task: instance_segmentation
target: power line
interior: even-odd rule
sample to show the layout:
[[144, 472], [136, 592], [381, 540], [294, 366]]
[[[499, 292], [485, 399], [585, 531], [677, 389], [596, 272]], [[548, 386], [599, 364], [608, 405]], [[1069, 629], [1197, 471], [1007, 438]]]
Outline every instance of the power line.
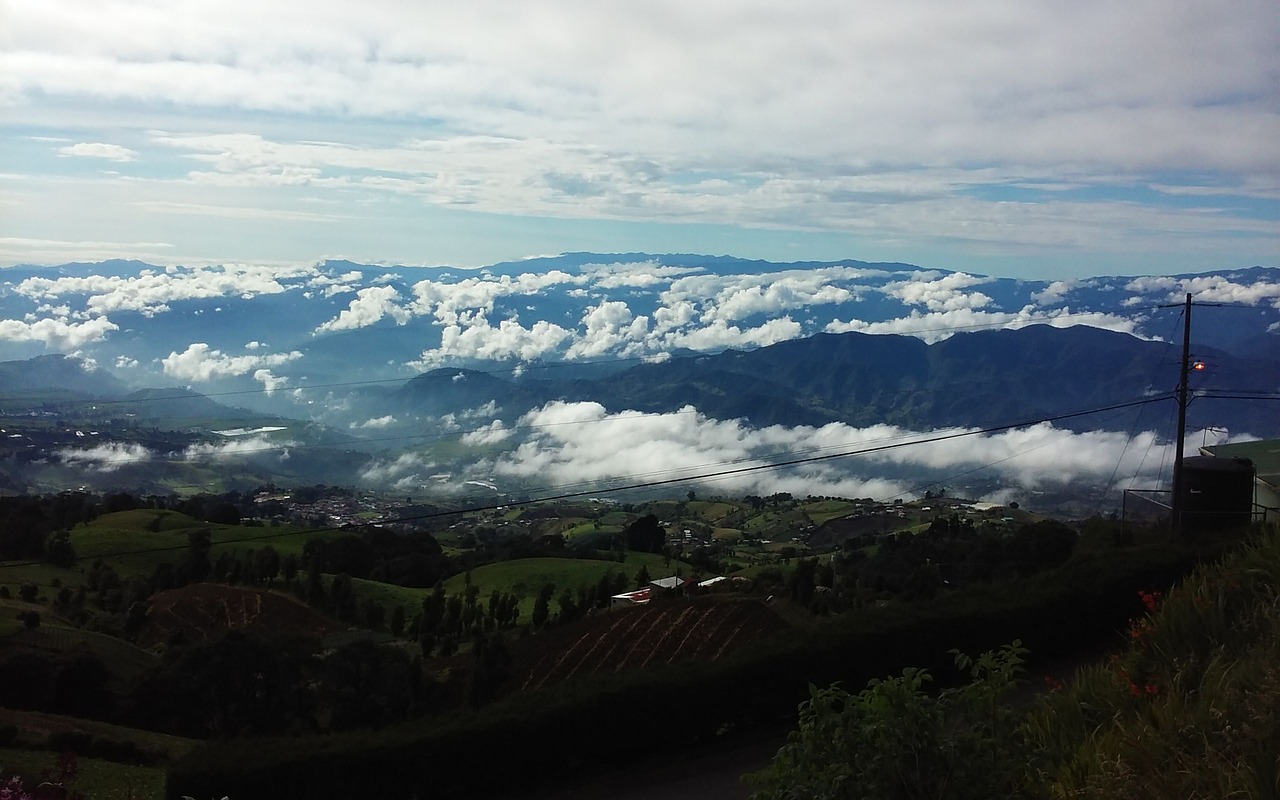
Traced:
[[[971, 436], [994, 433], [1021, 427], [1069, 419], [1144, 405], [1169, 399], [1172, 395], [1160, 395], [1108, 405], [1103, 407], [1054, 415], [970, 430], [954, 431], [939, 435], [902, 442], [894, 442], [840, 452], [794, 458], [774, 463], [749, 465], [698, 475], [639, 482], [560, 493], [533, 499], [474, 506], [469, 508], [430, 512], [381, 521], [382, 525], [393, 525], [441, 517], [495, 510], [515, 506], [524, 506], [603, 494], [612, 494], [667, 486], [678, 483], [700, 482], [738, 475], [775, 470], [806, 464], [823, 462], [910, 446], [928, 444]], [[220, 547], [306, 534], [318, 534], [353, 529], [345, 525], [298, 531], [280, 532], [213, 543]], [[90, 559], [109, 558], [188, 549], [189, 545], [175, 545], [77, 557], [77, 561]], [[0, 563], [0, 567], [38, 566], [45, 561]]]

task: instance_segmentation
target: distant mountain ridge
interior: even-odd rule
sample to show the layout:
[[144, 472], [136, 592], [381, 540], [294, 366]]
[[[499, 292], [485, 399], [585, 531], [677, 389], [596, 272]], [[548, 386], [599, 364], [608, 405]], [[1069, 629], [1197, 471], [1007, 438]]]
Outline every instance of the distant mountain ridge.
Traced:
[[[438, 415], [493, 403], [507, 419], [554, 400], [601, 403], [608, 411], [671, 412], [690, 405], [714, 419], [743, 419], [758, 427], [773, 425], [821, 425], [836, 421], [858, 426], [886, 423], [917, 429], [957, 426], [988, 426], [1096, 408], [1172, 391], [1177, 383], [1179, 346], [1086, 327], [1060, 329], [1044, 325], [1019, 329], [965, 333], [931, 344], [905, 335], [821, 334], [748, 351], [672, 359], [661, 363], [638, 365], [601, 379], [560, 381], [545, 377], [505, 379], [490, 373], [445, 368], [419, 375], [394, 394], [394, 408]], [[1193, 389], [1230, 389], [1264, 385], [1280, 387], [1280, 360], [1241, 360], [1222, 351], [1201, 348], [1197, 355], [1211, 367], [1208, 375], [1196, 373]], [[1191, 416], [1192, 423], [1280, 436], [1280, 416], [1265, 404], [1204, 399]], [[1084, 418], [1061, 426], [1084, 430], [1097, 425], [1097, 419]]]
[[[492, 405], [506, 420], [553, 400], [600, 402], [606, 409], [664, 411], [691, 405], [710, 417], [745, 419], [755, 426], [890, 423], [920, 427], [1030, 418], [1170, 390], [1175, 381], [1182, 293], [1232, 308], [1196, 307], [1193, 351], [1217, 364], [1212, 377], [1221, 388], [1280, 390], [1274, 365], [1280, 352], [1280, 268], [1257, 266], [1177, 276], [1107, 276], [1061, 281], [1029, 281], [855, 260], [777, 263], [728, 256], [636, 253], [565, 253], [479, 268], [378, 266], [336, 261], [289, 267], [222, 266], [158, 267], [130, 261], [0, 269], [0, 357], [16, 359], [0, 366], [1, 391], [38, 387], [115, 398], [135, 387], [184, 385], [198, 393], [233, 393], [255, 412], [308, 421], [374, 438]], [[1259, 434], [1277, 428], [1272, 405], [1203, 400], [1194, 404], [1193, 419]], [[77, 363], [48, 351], [79, 355]]]

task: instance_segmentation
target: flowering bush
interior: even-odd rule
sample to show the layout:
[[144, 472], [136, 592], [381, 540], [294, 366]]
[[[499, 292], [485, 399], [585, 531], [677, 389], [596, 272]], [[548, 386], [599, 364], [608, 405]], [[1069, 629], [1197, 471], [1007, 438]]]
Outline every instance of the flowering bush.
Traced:
[[22, 778], [14, 774], [0, 786], [0, 800], [32, 800], [32, 795], [24, 789]]

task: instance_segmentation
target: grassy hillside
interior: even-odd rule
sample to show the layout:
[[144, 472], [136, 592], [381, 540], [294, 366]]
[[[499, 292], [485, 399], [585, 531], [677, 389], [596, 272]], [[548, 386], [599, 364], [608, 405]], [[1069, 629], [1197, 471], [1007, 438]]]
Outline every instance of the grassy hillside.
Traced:
[[1165, 595], [1156, 587], [1141, 598], [1151, 612], [1135, 620], [1127, 632], [1128, 648], [1110, 661], [1081, 670], [1067, 689], [1052, 692], [1026, 722], [1033, 748], [1043, 754], [1036, 770], [1044, 791], [1053, 797], [1128, 798], [1274, 798], [1280, 795], [1280, 529], [1273, 528], [1255, 543], [1217, 566], [1201, 570]]
[[337, 537], [345, 534], [340, 531], [315, 532], [288, 526], [270, 528], [206, 523], [174, 511], [158, 509], [138, 509], [107, 514], [71, 530], [71, 544], [83, 562], [100, 557], [122, 576], [149, 576], [160, 563], [179, 561], [181, 551], [187, 549], [189, 533], [201, 530], [209, 530], [212, 544], [210, 554], [213, 559], [223, 552], [257, 549], [269, 544], [283, 555], [300, 555], [307, 540], [316, 537]]
[[[627, 576], [629, 585], [634, 585], [634, 578], [643, 564], [654, 579], [674, 574], [678, 567], [685, 575], [690, 573], [690, 566], [673, 560], [668, 566], [663, 556], [655, 554], [627, 552], [625, 562], [581, 559], [539, 558], [522, 559], [497, 563], [478, 568], [470, 573], [471, 583], [479, 589], [479, 598], [486, 598], [494, 589], [520, 596], [520, 622], [526, 622], [531, 618], [534, 602], [541, 587], [549, 583], [557, 586], [557, 593], [565, 587], [575, 591], [580, 586], [597, 583], [604, 574], [620, 571]], [[444, 582], [444, 587], [449, 594], [465, 592], [466, 575], [457, 575]]]

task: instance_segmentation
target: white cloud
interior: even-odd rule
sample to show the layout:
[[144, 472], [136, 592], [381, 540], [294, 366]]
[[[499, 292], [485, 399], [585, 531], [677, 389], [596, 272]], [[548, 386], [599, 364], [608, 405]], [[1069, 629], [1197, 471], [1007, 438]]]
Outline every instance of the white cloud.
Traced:
[[[458, 231], [432, 228], [434, 205], [535, 218], [734, 225], [771, 233], [775, 253], [805, 241], [797, 232], [848, 232], [880, 253], [937, 252], [940, 244], [1008, 255], [1028, 246], [1044, 261], [1067, 245], [1097, 252], [1206, 251], [1227, 242], [1234, 252], [1274, 253], [1277, 223], [1234, 201], [1278, 196], [1275, 43], [1280, 37], [1280, 13], [1270, 0], [1240, 0], [1224, 7], [1163, 0], [1020, 4], [816, 0], [801, 7], [727, 2], [539, 6], [517, 9], [489, 0], [463, 5], [393, 1], [371, 15], [339, 3], [308, 9], [304, 26], [294, 5], [233, 0], [215, 6], [188, 0], [150, 6], [127, 0], [102, 0], [69, 13], [55, 3], [10, 3], [0, 51], [0, 103], [49, 130], [73, 113], [78, 137], [106, 138], [132, 125], [119, 114], [132, 110], [154, 127], [196, 132], [155, 132], [146, 146], [174, 151], [148, 163], [179, 164], [165, 178], [129, 181], [144, 209], [194, 212], [192, 192], [216, 194], [197, 214], [262, 213], [318, 230], [326, 215], [305, 216], [304, 209], [340, 198], [344, 209], [403, 199], [394, 218], [357, 241], [376, 249], [413, 219], [427, 223], [400, 250], [457, 246]], [[1214, 205], [1183, 208], [1043, 195], [1118, 186], [1213, 199]], [[520, 253], [550, 250], [592, 234], [534, 235], [511, 225], [509, 238], [480, 233], [467, 240]], [[103, 205], [79, 200], [80, 218]]]
[[501, 420], [495, 420], [481, 427], [463, 434], [460, 438], [460, 442], [465, 445], [475, 447], [487, 446], [503, 442], [512, 437], [513, 431], [507, 428]]
[[674, 348], [682, 347], [702, 351], [711, 351], [736, 347], [761, 347], [801, 337], [803, 333], [802, 326], [787, 316], [777, 319], [770, 320], [757, 327], [744, 329], [731, 325], [720, 319], [716, 319], [709, 326], [663, 335], [663, 346]]
[[1271, 283], [1260, 281], [1247, 285], [1237, 283], [1221, 276], [1200, 276], [1180, 281], [1179, 291], [1170, 294], [1169, 300], [1183, 299], [1179, 295], [1192, 294], [1194, 300], [1205, 302], [1221, 302], [1254, 305], [1268, 303], [1280, 310], [1280, 283]]
[[449, 357], [500, 360], [514, 359], [530, 360], [553, 352], [574, 336], [572, 332], [558, 325], [540, 320], [527, 329], [515, 320], [504, 320], [496, 327], [491, 326], [485, 317], [477, 315], [464, 315], [458, 318], [462, 324], [449, 325], [443, 329], [441, 346], [435, 349], [424, 351], [421, 359], [408, 365], [416, 369], [429, 369]]
[[[1219, 302], [1255, 305], [1268, 303], [1280, 310], [1280, 284], [1260, 280], [1250, 284], [1237, 283], [1227, 276], [1214, 274], [1182, 278], [1162, 276], [1146, 276], [1133, 279], [1124, 286], [1124, 290], [1146, 294], [1164, 294], [1163, 299], [1170, 302], [1181, 302], [1188, 293], [1193, 295], [1193, 300], [1204, 302]], [[1140, 305], [1147, 301], [1141, 295], [1124, 300], [1124, 306]]]
[[224, 377], [238, 376], [254, 372], [254, 378], [265, 384], [273, 382], [277, 387], [283, 385], [282, 379], [272, 377], [266, 368], [279, 366], [302, 357], [302, 353], [298, 351], [266, 355], [229, 356], [218, 350], [210, 348], [207, 343], [191, 343], [183, 353], [173, 352], [162, 360], [164, 374], [181, 379], [204, 382]]
[[62, 320], [46, 318], [31, 322], [10, 319], [0, 320], [0, 340], [20, 342], [39, 342], [51, 349], [65, 352], [77, 350], [87, 344], [103, 340], [110, 331], [120, 330], [118, 326], [105, 317], [97, 317], [84, 322], [70, 323]]
[[689, 320], [696, 309], [701, 309], [702, 318], [709, 320], [720, 319], [731, 322], [755, 315], [777, 315], [787, 311], [819, 305], [848, 302], [856, 297], [862, 288], [856, 281], [870, 276], [886, 274], [878, 271], [843, 267], [787, 270], [762, 274], [716, 275], [695, 275], [678, 278], [660, 295], [668, 314], [660, 321], [659, 328]]
[[207, 299], [228, 296], [247, 299], [266, 294], [279, 294], [289, 290], [280, 281], [284, 279], [304, 277], [315, 273], [313, 267], [282, 268], [244, 265], [225, 265], [211, 267], [173, 268], [164, 272], [144, 271], [136, 276], [97, 275], [53, 278], [35, 277], [24, 280], [14, 288], [16, 293], [35, 300], [44, 300], [72, 295], [87, 295], [86, 307], [94, 314], [106, 314], [117, 311], [134, 311], [151, 314], [168, 311], [170, 302], [195, 299]]
[[199, 443], [188, 446], [182, 453], [183, 459], [187, 461], [212, 460], [221, 460], [263, 455], [283, 459], [289, 458], [288, 448], [297, 444], [292, 441], [274, 441], [262, 436], [248, 436], [217, 443]]
[[1017, 312], [998, 312], [980, 311], [967, 308], [921, 314], [915, 310], [908, 316], [877, 322], [868, 322], [856, 319], [846, 321], [834, 320], [826, 325], [825, 332], [840, 333], [853, 331], [876, 334], [900, 334], [911, 335], [930, 343], [940, 341], [963, 331], [992, 328], [1016, 329], [1035, 324], [1046, 324], [1061, 328], [1083, 325], [1140, 336], [1138, 328], [1142, 318], [1128, 318], [1113, 314], [1100, 312], [1072, 312], [1069, 306], [1051, 310], [1036, 310], [1034, 306], [1028, 306]]
[[443, 431], [449, 432], [461, 430], [462, 424], [475, 420], [492, 418], [497, 412], [498, 408], [495, 400], [491, 400], [481, 406], [459, 412], [453, 412], [445, 414], [438, 419], [438, 423]]
[[384, 429], [395, 425], [397, 421], [393, 415], [386, 415], [381, 417], [371, 418], [362, 422], [354, 422], [350, 424], [350, 428], [359, 430], [378, 429]]
[[288, 378], [276, 376], [268, 369], [262, 368], [254, 371], [253, 376], [254, 380], [262, 383], [266, 394], [270, 397], [277, 389], [286, 388], [288, 384]]
[[564, 284], [581, 284], [587, 281], [586, 276], [572, 276], [560, 270], [552, 270], [545, 273], [527, 273], [514, 277], [504, 275], [496, 277], [489, 276], [468, 278], [452, 283], [429, 280], [420, 281], [413, 286], [415, 298], [412, 308], [415, 313], [434, 316], [438, 323], [445, 326], [458, 325], [464, 316], [472, 319], [493, 312], [495, 301], [503, 297], [517, 295], [534, 295], [552, 287]]
[[586, 332], [573, 343], [566, 353], [566, 358], [573, 359], [600, 357], [612, 353], [627, 355], [641, 349], [649, 331], [649, 321], [647, 317], [634, 317], [625, 302], [609, 301], [588, 309], [581, 320]]
[[886, 284], [881, 291], [910, 305], [924, 305], [930, 313], [982, 308], [991, 302], [991, 298], [980, 292], [965, 293], [962, 289], [991, 282], [987, 279], [958, 272], [933, 280], [917, 278]]
[[419, 477], [421, 473], [434, 467], [434, 463], [415, 453], [405, 453], [392, 460], [375, 459], [363, 468], [360, 477], [365, 484], [382, 485], [395, 481], [402, 481], [408, 478], [422, 482]]
[[378, 286], [358, 290], [356, 299], [352, 300], [348, 308], [344, 310], [334, 319], [320, 325], [315, 332], [319, 333], [357, 329], [372, 325], [384, 318], [389, 318], [399, 325], [407, 324], [411, 316], [409, 311], [397, 303], [400, 298], [399, 292], [393, 286]]
[[66, 448], [55, 451], [55, 455], [65, 463], [98, 472], [111, 472], [132, 464], [146, 463], [153, 458], [153, 453], [146, 447], [133, 443], [120, 443], [112, 442], [85, 449]]
[[612, 289], [624, 287], [648, 288], [691, 273], [702, 272], [701, 268], [662, 265], [655, 261], [634, 263], [590, 264], [582, 266], [581, 272], [590, 278], [593, 286], [603, 289]]
[[138, 367], [139, 363], [136, 359], [122, 355], [118, 355], [115, 360], [114, 365], [116, 369], [133, 369]]
[[118, 145], [101, 143], [78, 143], [73, 145], [58, 148], [58, 153], [63, 156], [100, 158], [116, 162], [130, 162], [138, 159], [138, 152]]
[[[890, 498], [905, 491], [909, 480], [985, 469], [1003, 481], [1029, 490], [1081, 480], [1097, 483], [1115, 474], [1151, 478], [1161, 459], [1150, 453], [1168, 445], [1149, 432], [1136, 433], [1099, 431], [1076, 433], [1044, 424], [992, 434], [979, 434], [963, 427], [919, 433], [884, 424], [859, 429], [836, 422], [819, 428], [774, 426], [753, 430], [741, 422], [709, 419], [689, 407], [667, 414], [609, 413], [599, 404], [554, 402], [527, 414], [517, 426], [531, 428], [525, 440], [491, 465], [496, 474], [546, 482], [549, 487], [595, 482], [691, 481], [727, 470], [734, 473], [714, 478], [714, 486], [727, 492], [786, 491], [801, 495], [828, 494]], [[765, 468], [780, 460], [872, 450], [876, 451], [779, 470]], [[927, 442], [931, 438], [959, 434], [956, 438]]]
[[1052, 282], [1042, 290], [1034, 293], [1029, 297], [1033, 302], [1039, 305], [1045, 306], [1057, 304], [1068, 294], [1079, 286], [1081, 282], [1070, 280], [1061, 280]]

